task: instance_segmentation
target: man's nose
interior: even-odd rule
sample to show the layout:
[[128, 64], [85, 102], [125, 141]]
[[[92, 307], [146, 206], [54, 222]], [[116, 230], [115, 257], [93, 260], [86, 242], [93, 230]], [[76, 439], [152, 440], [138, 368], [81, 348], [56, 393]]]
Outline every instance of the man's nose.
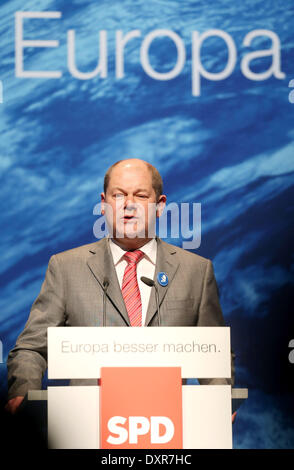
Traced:
[[125, 208], [131, 210], [129, 209], [134, 209], [135, 207], [135, 203], [136, 205], [135, 201], [134, 196], [130, 195], [131, 196], [127, 196], [125, 200]]

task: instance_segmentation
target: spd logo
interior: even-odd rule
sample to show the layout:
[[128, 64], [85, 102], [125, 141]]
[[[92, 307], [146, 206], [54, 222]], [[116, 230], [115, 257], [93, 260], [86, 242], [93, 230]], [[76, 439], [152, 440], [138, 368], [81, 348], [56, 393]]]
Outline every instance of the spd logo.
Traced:
[[134, 368], [101, 368], [101, 395], [100, 404], [101, 408], [100, 415], [101, 419], [100, 434], [100, 448], [182, 448], [182, 385], [180, 368]]
[[[113, 434], [108, 436], [107, 442], [114, 445], [122, 444], [127, 442], [130, 444], [138, 444], [138, 436], [146, 435], [150, 432], [150, 440], [151, 444], [166, 444], [173, 438], [175, 429], [172, 420], [163, 416], [153, 416], [149, 419], [142, 416], [130, 416], [128, 419], [120, 416], [113, 416], [108, 422], [108, 429]], [[160, 427], [164, 429], [163, 435], [160, 431]]]

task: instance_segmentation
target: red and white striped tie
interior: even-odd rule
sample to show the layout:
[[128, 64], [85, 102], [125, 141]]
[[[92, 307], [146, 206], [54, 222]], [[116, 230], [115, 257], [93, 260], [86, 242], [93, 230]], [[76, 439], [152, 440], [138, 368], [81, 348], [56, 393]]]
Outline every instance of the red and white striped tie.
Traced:
[[122, 285], [122, 293], [128, 314], [130, 321], [131, 326], [142, 326], [142, 310], [141, 297], [137, 279], [137, 274], [136, 272], [137, 264], [144, 255], [144, 253], [139, 250], [134, 251], [125, 253], [124, 258], [128, 264], [125, 270]]

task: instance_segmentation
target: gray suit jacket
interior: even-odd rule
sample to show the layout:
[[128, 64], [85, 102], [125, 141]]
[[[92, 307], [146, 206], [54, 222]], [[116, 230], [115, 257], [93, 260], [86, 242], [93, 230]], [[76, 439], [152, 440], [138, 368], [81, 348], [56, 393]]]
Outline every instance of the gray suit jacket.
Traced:
[[[103, 281], [106, 276], [109, 280], [106, 308], [107, 326], [130, 326], [129, 319], [121, 292], [107, 238], [97, 242], [60, 253], [51, 257], [44, 282], [39, 295], [33, 304], [29, 318], [23, 331], [18, 338], [15, 347], [10, 351], [7, 362], [8, 372], [9, 399], [19, 395], [24, 396], [28, 390], [40, 389], [43, 375], [47, 367], [47, 327], [52, 326], [103, 326]], [[166, 272], [170, 283], [165, 287], [158, 285], [161, 321], [161, 326], [224, 326], [224, 321], [218, 298], [217, 288], [211, 261], [157, 239], [158, 246], [155, 273]], [[152, 288], [146, 319], [146, 326], [158, 326], [155, 292]], [[201, 379], [200, 383], [229, 383], [224, 379]], [[71, 381], [72, 384], [85, 383], [85, 381]], [[234, 375], [234, 371], [232, 366], [232, 382]]]

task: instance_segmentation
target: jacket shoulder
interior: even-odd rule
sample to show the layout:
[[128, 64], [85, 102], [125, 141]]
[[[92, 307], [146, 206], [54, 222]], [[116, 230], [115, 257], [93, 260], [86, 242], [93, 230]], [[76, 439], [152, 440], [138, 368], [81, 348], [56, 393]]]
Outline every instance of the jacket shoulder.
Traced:
[[52, 258], [54, 257], [57, 261], [62, 263], [68, 261], [76, 259], [85, 259], [90, 258], [91, 254], [96, 253], [97, 249], [103, 244], [105, 243], [105, 239], [100, 240], [100, 241], [80, 246], [54, 254]]
[[179, 259], [188, 263], [194, 264], [198, 264], [200, 266], [206, 267], [208, 263], [212, 261], [195, 253], [186, 250], [182, 248], [175, 245], [170, 244], [161, 240], [160, 241], [161, 245], [162, 243], [163, 248], [168, 250], [168, 251], [172, 253], [176, 253]]

